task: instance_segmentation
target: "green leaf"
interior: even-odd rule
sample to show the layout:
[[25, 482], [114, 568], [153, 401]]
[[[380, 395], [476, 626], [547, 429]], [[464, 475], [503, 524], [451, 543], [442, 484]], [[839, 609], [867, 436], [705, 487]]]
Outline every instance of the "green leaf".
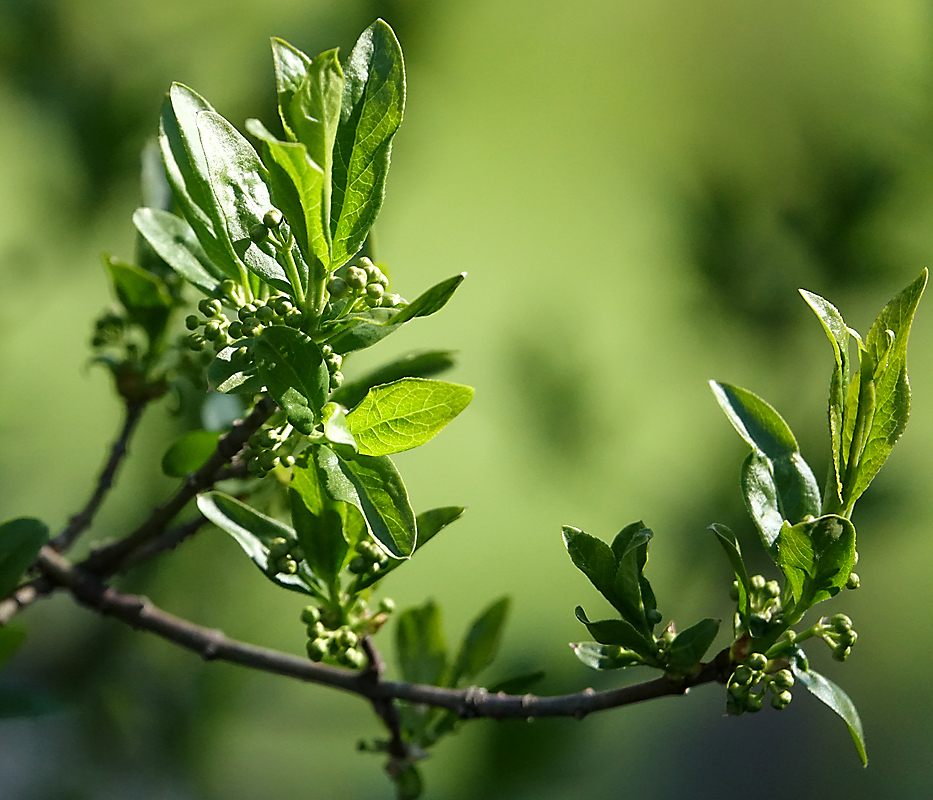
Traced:
[[589, 621], [582, 607], [577, 605], [575, 612], [577, 619], [585, 625], [592, 636], [601, 644], [618, 645], [638, 653], [649, 663], [655, 662], [656, 648], [652, 637], [648, 638], [627, 621], [620, 619], [613, 619], [594, 621]]
[[133, 222], [139, 232], [163, 260], [187, 281], [209, 293], [218, 291], [220, 281], [228, 276], [214, 265], [207, 256], [190, 225], [184, 220], [166, 211], [150, 208], [137, 208], [133, 215]]
[[803, 595], [805, 580], [814, 575], [815, 559], [812, 543], [809, 537], [807, 523], [801, 523], [794, 527], [785, 521], [777, 541], [778, 551], [778, 563], [790, 586], [795, 602], [799, 602]]
[[405, 71], [401, 49], [390, 27], [379, 19], [360, 36], [344, 69], [345, 82], [341, 106], [341, 115], [333, 150], [333, 179], [330, 226], [333, 233], [331, 269], [344, 263], [361, 248], [381, 208], [389, 165], [392, 139], [402, 120], [405, 98]]
[[[927, 281], [928, 273], [925, 269], [916, 279], [888, 303], [871, 327], [865, 341], [866, 354], [873, 369], [874, 405], [870, 427], [858, 461], [858, 467], [853, 487], [845, 487], [847, 508], [851, 509], [855, 501], [867, 488], [884, 463], [906, 427], [910, 410], [910, 388], [907, 374], [906, 353], [911, 324]], [[860, 415], [862, 401], [860, 396]]]
[[396, 634], [397, 652], [403, 680], [412, 683], [435, 685], [443, 685], [447, 666], [446, 643], [442, 626], [440, 608], [430, 599], [424, 605], [407, 609], [400, 614], [397, 621]]
[[611, 547], [601, 540], [571, 526], [563, 526], [562, 531], [563, 542], [575, 566], [583, 572], [590, 581], [611, 603], [615, 603], [614, 581], [616, 576], [617, 563]]
[[7, 624], [0, 628], [0, 670], [4, 667], [8, 661], [12, 658], [25, 642], [28, 633], [26, 628], [18, 625]]
[[714, 522], [708, 529], [713, 531], [726, 554], [738, 582], [739, 590], [738, 607], [743, 616], [743, 621], [747, 622], [751, 612], [750, 597], [751, 592], [750, 581], [744, 560], [741, 554], [739, 543], [732, 531], [728, 527]]
[[305, 78], [311, 59], [301, 51], [283, 40], [276, 38], [271, 39], [279, 111], [284, 128], [290, 139], [295, 139], [288, 116], [292, 98], [298, 91]]
[[183, 215], [193, 229], [209, 260], [229, 278], [240, 280], [243, 273], [233, 257], [226, 230], [211, 188], [206, 160], [197, 127], [197, 115], [203, 111], [214, 111], [208, 102], [188, 87], [175, 83], [162, 105], [159, 141], [167, 178], [176, 201]]
[[385, 324], [399, 313], [396, 309], [376, 308], [346, 317], [334, 325], [325, 326], [325, 331], [328, 335], [327, 344], [337, 353], [343, 355], [370, 347], [398, 330], [399, 326]]
[[623, 668], [630, 666], [644, 664], [642, 657], [637, 652], [613, 645], [603, 645], [592, 642], [580, 642], [569, 644], [575, 655], [585, 665], [596, 670], [607, 670]]
[[356, 440], [360, 454], [377, 456], [398, 453], [424, 444], [431, 439], [469, 404], [475, 391], [470, 387], [439, 381], [416, 378], [405, 378], [390, 384], [373, 387], [359, 405], [347, 415], [347, 425]]
[[498, 649], [508, 613], [510, 602], [508, 597], [503, 597], [492, 604], [473, 622], [463, 641], [449, 680], [449, 685], [455, 687], [462, 681], [472, 681], [480, 672], [491, 664]]
[[868, 762], [862, 725], [859, 715], [852, 701], [842, 689], [828, 679], [815, 671], [802, 669], [795, 664], [791, 667], [796, 678], [807, 690], [841, 717], [846, 724], [864, 767]]
[[795, 601], [808, 608], [816, 603], [834, 596], [844, 587], [854, 566], [856, 553], [856, 535], [854, 527], [849, 520], [837, 515], [830, 514], [792, 526], [785, 524], [778, 541], [779, 565], [790, 583]]
[[330, 590], [331, 597], [336, 598], [337, 577], [343, 567], [349, 548], [343, 533], [343, 519], [335, 503], [326, 503], [323, 508], [311, 510], [298, 492], [292, 489], [289, 494], [292, 521], [299, 545], [311, 571], [320, 577]]
[[453, 355], [452, 351], [442, 350], [434, 350], [407, 354], [353, 381], [346, 382], [330, 395], [331, 400], [353, 410], [372, 387], [393, 382], [406, 377], [430, 377], [448, 369], [454, 365]]
[[316, 445], [312, 449], [324, 490], [331, 499], [349, 503], [359, 509], [365, 519], [369, 533], [380, 547], [393, 558], [409, 558], [414, 550], [417, 536], [415, 517], [410, 505], [403, 482], [394, 465], [388, 457], [355, 456], [351, 459], [342, 457], [323, 445]]
[[849, 382], [849, 366], [848, 349], [850, 332], [837, 308], [821, 297], [802, 289], [800, 294], [816, 314], [833, 348], [835, 364], [830, 386], [828, 412], [833, 462], [833, 472], [837, 499], [842, 502], [843, 463], [843, 437], [846, 396]]
[[654, 603], [654, 596], [647, 581], [642, 575], [647, 559], [647, 544], [654, 534], [639, 521], [626, 526], [615, 538], [611, 547], [617, 562], [612, 594], [610, 601], [627, 621], [650, 637], [653, 626], [647, 622], [645, 599], [646, 594], [650, 599], [650, 603]]
[[394, 778], [397, 800], [416, 800], [422, 796], [424, 786], [420, 773], [416, 765], [410, 763], [398, 777]]
[[338, 403], [329, 402], [323, 407], [322, 414], [325, 441], [333, 445], [347, 447], [354, 451], [358, 451], [358, 445], [349, 428], [346, 416], [342, 407]]
[[48, 541], [49, 531], [46, 525], [38, 519], [30, 518], [17, 518], [0, 525], [0, 599], [9, 596], [17, 586], [22, 576], [35, 560], [41, 548]]
[[[416, 530], [417, 532], [415, 553], [419, 550], [439, 532], [461, 517], [466, 508], [463, 507], [442, 507], [423, 512], [416, 517]], [[352, 591], [357, 592], [371, 586], [405, 562], [403, 560], [393, 559], [377, 573], [366, 574], [359, 576]]]
[[[818, 486], [811, 470], [799, 453], [797, 442], [787, 424], [769, 404], [749, 391], [733, 385], [711, 381], [710, 385], [716, 398], [727, 417], [740, 435], [758, 455], [766, 459], [770, 466], [780, 514], [793, 524], [810, 515], [815, 516], [820, 513], [821, 500]], [[773, 534], [773, 527], [762, 527], [762, 519], [755, 519], [769, 552], [774, 544], [767, 538]], [[755, 477], [766, 482], [766, 475], [758, 473]]]
[[207, 381], [209, 389], [223, 394], [232, 393], [254, 395], [264, 390], [265, 384], [262, 378], [256, 374], [256, 366], [252, 362], [245, 371], [239, 361], [235, 360], [235, 353], [239, 347], [251, 344], [251, 340], [239, 340], [235, 345], [223, 349], [211, 363], [207, 372]]
[[201, 467], [216, 450], [221, 433], [216, 431], [199, 430], [188, 433], [173, 444], [166, 452], [162, 459], [161, 465], [163, 473], [170, 477], [183, 477]]
[[668, 648], [666, 662], [666, 668], [668, 672], [684, 674], [699, 663], [712, 644], [719, 630], [720, 620], [704, 619], [676, 635]]
[[213, 491], [198, 495], [197, 504], [201, 513], [219, 528], [232, 536], [265, 576], [275, 584], [294, 591], [315, 596], [323, 600], [327, 599], [325, 588], [320, 578], [313, 574], [304, 562], [300, 562], [298, 574], [292, 575], [281, 573], [269, 574], [269, 546], [273, 539], [283, 538], [293, 545], [297, 545], [298, 541], [294, 530], [272, 518], [264, 515], [247, 505], [221, 492]]
[[103, 263], [109, 274], [117, 297], [128, 313], [130, 320], [144, 329], [151, 343], [155, 344], [162, 339], [173, 305], [171, 295], [163, 280], [157, 276], [133, 265], [127, 264], [105, 254], [103, 258]]
[[391, 324], [399, 325], [417, 317], [424, 317], [435, 313], [443, 308], [466, 277], [466, 273], [464, 272], [447, 279], [430, 288], [401, 310], [391, 320]]
[[326, 401], [329, 388], [329, 373], [320, 349], [307, 335], [296, 329], [279, 325], [264, 328], [254, 340], [252, 352], [257, 361], [258, 371], [269, 393], [286, 413], [292, 425], [305, 434], [311, 433], [316, 422], [321, 419], [321, 411]]
[[290, 294], [294, 292], [281, 265], [250, 238], [250, 229], [261, 222], [265, 213], [273, 206], [266, 177], [266, 171], [254, 149], [223, 117], [213, 111], [202, 111], [197, 116], [197, 123], [210, 180], [210, 187], [227, 233], [232, 255], [268, 284]]
[[776, 542], [784, 521], [771, 461], [753, 449], [743, 463], [741, 475], [741, 485], [747, 509], [758, 530], [762, 543], [773, 557], [776, 553]]

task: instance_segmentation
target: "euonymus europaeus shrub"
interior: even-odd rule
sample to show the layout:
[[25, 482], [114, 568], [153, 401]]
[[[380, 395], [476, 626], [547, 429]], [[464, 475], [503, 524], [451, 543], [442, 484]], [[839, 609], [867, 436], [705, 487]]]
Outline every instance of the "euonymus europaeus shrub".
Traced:
[[[395, 614], [395, 645], [402, 681], [387, 681], [374, 637], [396, 612], [390, 598], [373, 596], [382, 580], [464, 513], [455, 506], [415, 512], [392, 455], [427, 443], [470, 404], [473, 389], [433, 378], [453, 363], [447, 350], [413, 353], [347, 381], [344, 361], [406, 325], [442, 310], [466, 276], [449, 276], [409, 301], [392, 291], [388, 266], [373, 260], [370, 233], [384, 199], [392, 142], [404, 112], [406, 85], [402, 52], [390, 27], [379, 20], [364, 32], [343, 65], [334, 49], [311, 58], [280, 39], [272, 41], [280, 134], [255, 119], [245, 123], [253, 145], [190, 87], [173, 85], [162, 106], [157, 145], [144, 156], [144, 206], [132, 215], [140, 237], [136, 264], [104, 257], [119, 307], [99, 317], [93, 337], [94, 359], [111, 371], [127, 417], [90, 501], [54, 539], [39, 519], [15, 519], [0, 526], [1, 621], [35, 599], [63, 587], [81, 603], [211, 657], [355, 692], [370, 701], [388, 731], [386, 739], [361, 743], [361, 749], [389, 755], [387, 769], [403, 798], [421, 794], [418, 762], [465, 719], [575, 715], [678, 692], [700, 683], [721, 682], [730, 715], [788, 706], [799, 683], [843, 717], [865, 762], [863, 730], [852, 702], [833, 682], [810, 669], [803, 644], [820, 638], [844, 662], [857, 640], [851, 621], [842, 613], [806, 619], [813, 607], [859, 585], [853, 509], [903, 432], [909, 413], [906, 349], [910, 326], [927, 279], [926, 271], [886, 306], [863, 339], [824, 298], [802, 291], [828, 336], [834, 357], [829, 400], [830, 470], [822, 493], [788, 426], [775, 409], [746, 389], [713, 381], [713, 395], [750, 451], [741, 469], [741, 490], [763, 546], [775, 563], [774, 576], [749, 575], [736, 537], [721, 523], [709, 526], [736, 576], [730, 591], [737, 607], [727, 644], [707, 660], [721, 623], [707, 618], [681, 630], [665, 620], [645, 572], [651, 531], [641, 521], [626, 525], [610, 544], [566, 525], [562, 538], [572, 561], [619, 614], [617, 618], [591, 621], [579, 605], [575, 614], [593, 639], [571, 645], [578, 659], [596, 671], [648, 666], [660, 676], [626, 689], [551, 697], [524, 694], [541, 674], [507, 677], [484, 689], [473, 685], [494, 660], [508, 611], [508, 599], [497, 600], [477, 617], [457, 650], [448, 652], [438, 607], [432, 602]], [[305, 659], [233, 641], [106, 586], [106, 579], [177, 545], [209, 521], [231, 536], [269, 581], [304, 598]], [[108, 490], [143, 408], [168, 393], [198, 410], [204, 424], [169, 447], [161, 462], [165, 474], [183, 479], [176, 493], [124, 539], [99, 547], [80, 563], [62, 556], [88, 527]], [[8, 657], [23, 639], [19, 629], [3, 628], [0, 657]], [[175, 522], [191, 503], [192, 515]]]

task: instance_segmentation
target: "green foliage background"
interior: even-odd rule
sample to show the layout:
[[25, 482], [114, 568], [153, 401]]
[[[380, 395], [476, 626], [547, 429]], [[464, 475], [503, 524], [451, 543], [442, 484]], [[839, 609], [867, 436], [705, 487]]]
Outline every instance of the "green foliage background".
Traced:
[[[404, 296], [464, 269], [470, 276], [444, 314], [407, 328], [367, 359], [437, 345], [460, 351], [452, 379], [477, 388], [470, 410], [427, 448], [397, 458], [418, 508], [467, 502], [468, 515], [384, 587], [402, 607], [433, 597], [442, 605], [451, 639], [497, 595], [514, 596], [500, 669], [546, 667], [545, 692], [571, 691], [620, 679], [591, 673], [565, 647], [585, 635], [571, 609], [603, 602], [569, 562], [559, 539], [562, 522], [606, 538], [639, 517], [656, 530], [649, 571], [667, 618], [728, 616], [729, 569], [705, 526], [727, 523], [755, 550], [737, 484], [745, 448], [728, 427], [705, 385], [708, 377], [738, 383], [769, 399], [792, 426], [818, 476], [826, 467], [825, 391], [832, 363], [823, 333], [795, 290], [800, 285], [829, 298], [858, 329], [933, 256], [933, 19], [929, 3], [916, 1], [753, 4], [736, 0], [500, 3], [491, 0], [193, 1], [5, 0], [0, 9], [0, 519], [36, 514], [58, 529], [85, 499], [120, 419], [105, 371], [84, 369], [91, 321], [109, 300], [98, 254], [132, 255], [139, 149], [157, 127], [159, 102], [173, 79], [194, 87], [239, 126], [247, 116], [274, 119], [268, 36], [277, 34], [312, 54], [339, 43], [344, 53], [374, 16], [386, 17], [403, 43], [409, 74], [409, 103], [378, 228], [378, 251]], [[766, 795], [794, 780], [794, 796], [923, 797], [931, 781], [929, 660], [930, 478], [928, 466], [933, 439], [933, 328], [922, 305], [912, 336], [913, 413], [906, 437], [857, 510], [862, 589], [832, 602], [854, 618], [861, 639], [840, 680], [861, 711], [873, 763], [863, 771], [835, 717], [801, 691], [788, 711], [723, 719], [723, 692], [713, 688], [576, 722], [472, 723], [427, 763], [428, 797], [729, 796], [738, 782]], [[4, 675], [5, 688], [46, 690], [61, 707], [55, 714], [0, 723], [0, 788], [8, 798], [136, 798], [375, 797], [391, 792], [373, 758], [352, 752], [357, 737], [379, 735], [373, 712], [355, 698], [193, 658], [167, 644], [98, 619], [59, 597], [24, 614], [32, 637]], [[273, 590], [224, 534], [208, 529], [161, 563], [130, 574], [123, 585], [233, 636], [300, 654], [304, 644], [297, 599]], [[185, 423], [159, 407], [151, 412], [96, 530], [101, 538], [120, 534], [171, 489], [158, 460]], [[832, 678], [838, 670], [825, 653], [814, 665]]]

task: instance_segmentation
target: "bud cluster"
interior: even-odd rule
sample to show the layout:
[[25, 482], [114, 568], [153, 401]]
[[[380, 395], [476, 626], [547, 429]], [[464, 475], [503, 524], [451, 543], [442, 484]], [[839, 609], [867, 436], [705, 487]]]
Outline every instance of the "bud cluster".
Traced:
[[343, 277], [335, 276], [328, 282], [326, 287], [332, 301], [348, 298], [343, 311], [348, 311], [360, 305], [360, 300], [370, 308], [397, 308], [405, 303], [398, 294], [387, 293], [388, 279], [382, 271], [366, 256], [360, 258], [357, 265], [347, 268]]
[[820, 620], [821, 638], [831, 647], [833, 659], [841, 662], [847, 659], [858, 637], [856, 632], [852, 627], [851, 619], [843, 614], [837, 614], [828, 620], [824, 619]]
[[269, 548], [268, 573], [271, 577], [278, 574], [295, 575], [298, 570], [298, 563], [305, 557], [297, 542], [288, 540], [283, 537], [277, 537], [270, 542]]
[[[750, 578], [749, 596], [752, 618], [762, 624], [766, 624], [779, 615], [783, 608], [781, 598], [781, 589], [779, 583], [774, 580], [767, 580], [761, 575], [755, 575]], [[737, 636], [744, 631], [743, 621], [740, 614], [736, 613], [734, 621], [734, 628]], [[739, 595], [738, 581], [734, 581], [729, 595], [733, 601], [738, 601]]]
[[360, 601], [354, 610], [347, 618], [331, 609], [308, 606], [301, 612], [301, 621], [305, 623], [308, 640], [305, 651], [311, 660], [317, 662], [327, 659], [352, 669], [361, 669], [368, 663], [361, 644], [362, 638], [374, 632], [384, 624], [396, 606], [390, 598], [381, 600], [376, 611], [372, 614], [364, 601]]
[[283, 324], [297, 328], [301, 325], [302, 315], [287, 296], [280, 294], [266, 300], [255, 300], [240, 304], [237, 291], [238, 287], [231, 281], [224, 281], [221, 290], [227, 299], [237, 307], [236, 319], [230, 320], [223, 314], [221, 300], [217, 298], [205, 298], [199, 302], [198, 309], [205, 318], [200, 318], [196, 315], [190, 315], [185, 319], [186, 327], [192, 332], [185, 341], [192, 350], [202, 351], [209, 343], [216, 353], [240, 340], [253, 338], [267, 325]]
[[105, 313], [95, 321], [95, 331], [91, 340], [92, 347], [97, 348], [108, 346], [117, 346], [123, 343], [125, 329], [127, 322], [126, 317], [110, 311]]
[[754, 713], [761, 710], [766, 695], [770, 690], [771, 696], [770, 705], [777, 710], [785, 708], [792, 700], [791, 688], [794, 683], [793, 674], [787, 669], [782, 669], [772, 672], [768, 670], [774, 662], [770, 662], [765, 654], [757, 652], [749, 654], [743, 663], [737, 665], [727, 683], [727, 713], [731, 715], [740, 715], [746, 712]]
[[388, 564], [389, 558], [375, 543], [368, 539], [364, 539], [356, 544], [355, 549], [358, 554], [349, 562], [348, 569], [352, 572], [359, 575], [376, 574]]
[[277, 466], [287, 468], [293, 466], [295, 462], [294, 452], [301, 442], [300, 434], [287, 423], [273, 423], [269, 426], [263, 427], [251, 436], [247, 446], [242, 452], [241, 457], [246, 461], [248, 472], [257, 477], [262, 477]]

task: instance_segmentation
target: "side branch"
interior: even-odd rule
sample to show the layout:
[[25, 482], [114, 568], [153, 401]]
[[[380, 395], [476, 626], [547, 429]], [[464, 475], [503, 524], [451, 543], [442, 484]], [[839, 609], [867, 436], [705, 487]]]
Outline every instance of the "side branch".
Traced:
[[206, 660], [221, 660], [266, 672], [347, 691], [367, 698], [382, 715], [389, 712], [387, 702], [398, 700], [447, 709], [464, 718], [522, 719], [549, 716], [571, 716], [581, 719], [591, 713], [671, 695], [683, 695], [693, 686], [727, 680], [730, 669], [728, 648], [692, 676], [679, 680], [662, 677], [637, 685], [597, 692], [591, 689], [575, 694], [548, 697], [489, 694], [485, 689], [474, 687], [464, 690], [381, 680], [379, 661], [361, 672], [320, 664], [296, 656], [230, 639], [220, 631], [199, 626], [163, 611], [144, 598], [119, 592], [105, 585], [96, 577], [71, 564], [49, 547], [40, 552], [38, 565], [50, 579], [67, 588], [80, 603], [105, 615], [114, 616], [136, 629], [149, 631], [198, 654]]
[[127, 453], [128, 443], [138, 425], [148, 401], [126, 401], [125, 406], [124, 423], [119, 435], [112, 445], [110, 456], [99, 477], [94, 492], [83, 509], [72, 517], [64, 530], [48, 544], [58, 552], [66, 552], [82, 533], [89, 527], [96, 513], [113, 483], [118, 467]]

